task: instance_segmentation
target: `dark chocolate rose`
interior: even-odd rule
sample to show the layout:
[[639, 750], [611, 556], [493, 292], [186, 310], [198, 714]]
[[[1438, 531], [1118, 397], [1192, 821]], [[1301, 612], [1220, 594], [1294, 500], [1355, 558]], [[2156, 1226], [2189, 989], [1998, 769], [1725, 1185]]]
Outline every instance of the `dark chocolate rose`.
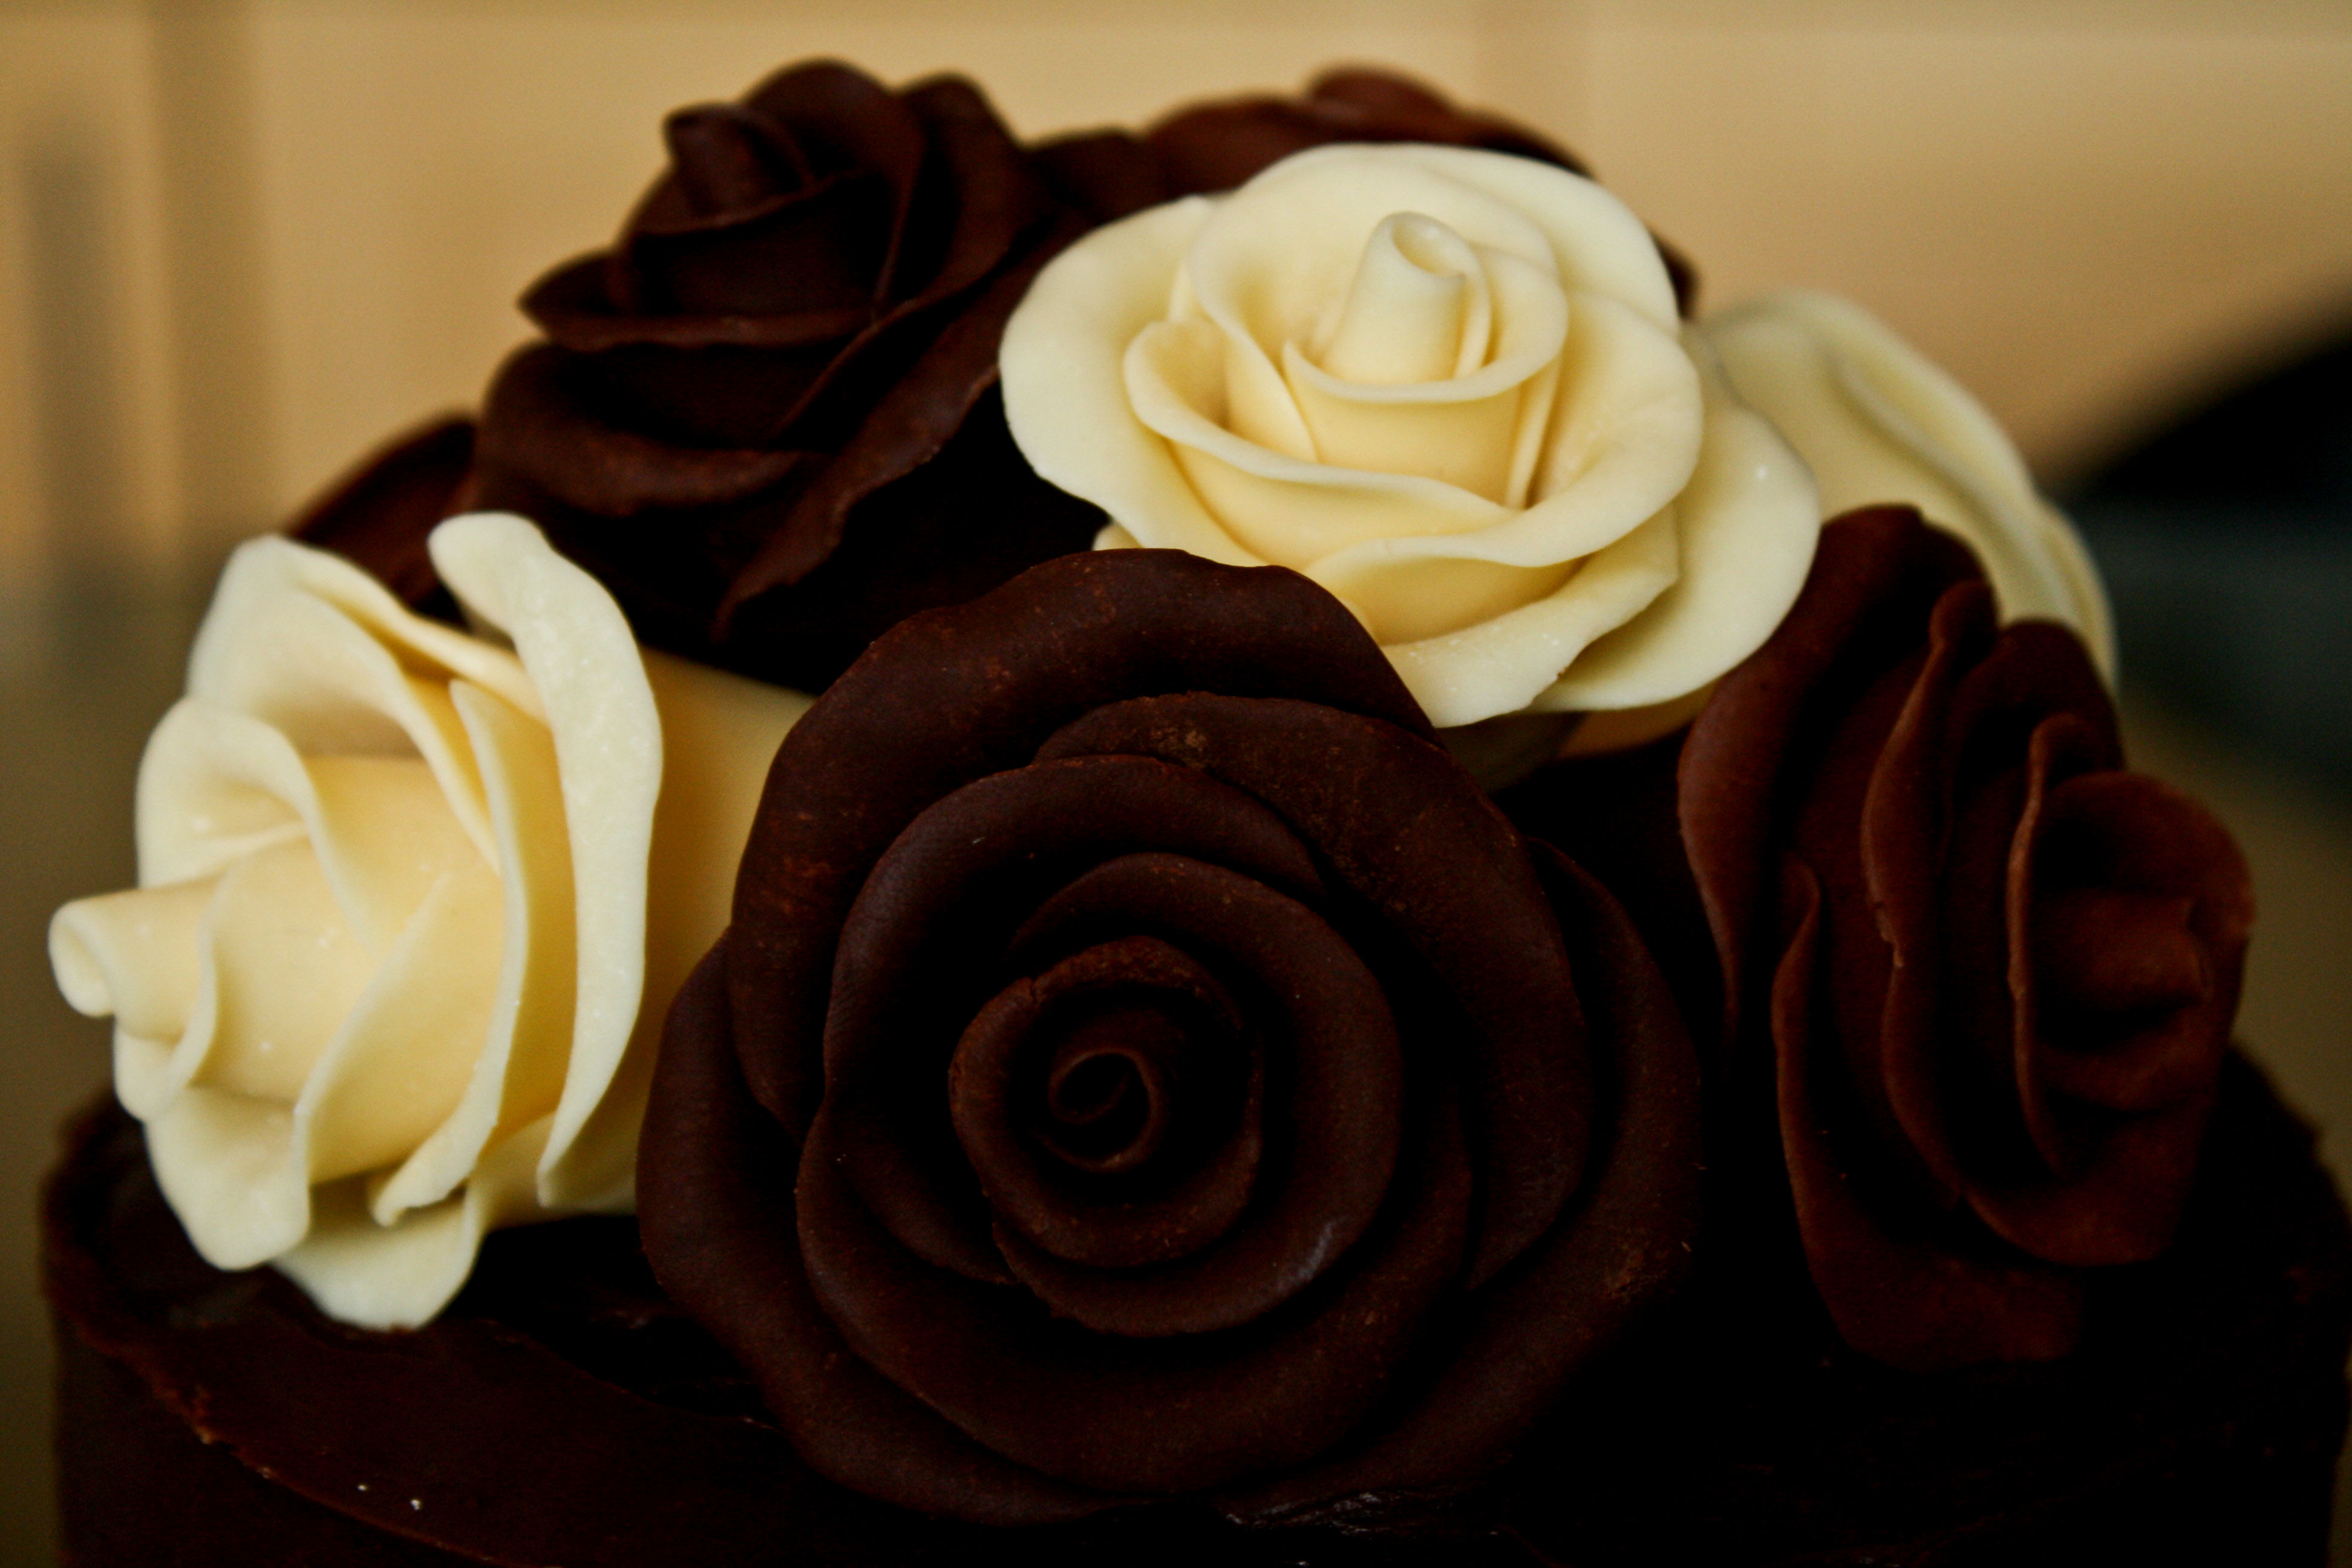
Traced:
[[1680, 806], [1692, 864], [1723, 961], [1735, 1051], [1769, 1033], [1781, 1151], [1811, 1279], [1844, 1340], [1866, 1354], [1910, 1369], [2058, 1357], [2078, 1341], [2087, 1270], [2151, 1258], [2167, 1247], [2190, 1185], [2237, 999], [2252, 903], [2246, 866], [2226, 831], [2198, 805], [2153, 779], [2124, 770], [2113, 704], [2075, 635], [2047, 621], [2000, 626], [1977, 559], [1908, 509], [1878, 507], [1832, 522], [1804, 594], [1774, 638], [1725, 680], [1695, 724], [1679, 765]]
[[526, 513], [613, 589], [646, 641], [787, 684], [819, 689], [880, 630], [914, 609], [971, 598], [1041, 558], [1087, 547], [1101, 520], [1093, 509], [1035, 479], [1011, 444], [994, 388], [996, 346], [1004, 321], [1037, 268], [1059, 247], [1121, 207], [1151, 160], [1131, 138], [1096, 135], [1041, 163], [1015, 142], [976, 89], [959, 78], [936, 78], [895, 93], [845, 66], [818, 62], [782, 71], [737, 102], [681, 109], [666, 121], [670, 166], [632, 214], [614, 247], [560, 267], [529, 289], [522, 306], [546, 334], [503, 366], [488, 395], [471, 500]]
[[[1301, 151], [1337, 142], [1418, 142], [1470, 147], [1534, 158], [1590, 176], [1591, 171], [1580, 160], [1543, 134], [1498, 116], [1462, 109], [1411, 78], [1361, 67], [1325, 71], [1298, 96], [1247, 95], [1180, 109], [1150, 128], [1145, 138], [1162, 172], [1168, 196], [1233, 189], [1278, 161]], [[1678, 251], [1661, 241], [1659, 247], [1685, 316], [1693, 313], [1697, 291], [1696, 271]]]
[[882, 638], [802, 720], [778, 755], [738, 881], [733, 924], [671, 1012], [642, 1146], [639, 1195], [646, 1247], [667, 1288], [745, 1363], [807, 1460], [845, 1485], [919, 1510], [997, 1522], [1050, 1520], [1151, 1496], [1204, 1494], [1235, 1517], [1297, 1516], [1334, 1500], [1454, 1484], [1494, 1465], [1682, 1268], [1696, 1215], [1696, 1083], [1687, 1039], [1654, 967], [1612, 900], [1563, 857], [1522, 838], [1440, 746], [1383, 656], [1335, 599], [1287, 571], [1233, 569], [1175, 552], [1118, 551], [1049, 562], [975, 603], [912, 618]]

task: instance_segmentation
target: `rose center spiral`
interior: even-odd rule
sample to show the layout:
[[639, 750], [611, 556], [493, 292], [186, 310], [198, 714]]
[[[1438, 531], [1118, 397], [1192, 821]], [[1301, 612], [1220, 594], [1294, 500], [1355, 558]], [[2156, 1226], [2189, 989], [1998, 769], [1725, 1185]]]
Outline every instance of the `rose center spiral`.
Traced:
[[964, 1029], [950, 1066], [950, 1108], [955, 1133], [998, 1218], [1054, 1256], [1118, 1268], [1183, 1254], [1225, 1231], [1247, 1200], [1256, 1163], [1256, 1142], [1241, 1126], [1254, 1096], [1255, 1059], [1242, 1013], [1212, 972], [1171, 944], [1134, 936], [1099, 942], [1005, 987]]
[[1493, 308], [1485, 268], [1468, 241], [1445, 224], [1419, 214], [1402, 211], [1382, 220], [1368, 241], [1338, 317], [1310, 347], [1310, 357], [1341, 380], [1374, 385], [1436, 382], [1465, 376], [1486, 362], [1493, 326]]
[[1108, 1174], [1133, 1169], [1148, 1162], [1165, 1143], [1175, 1108], [1173, 1101], [1186, 1042], [1180, 1026], [1157, 1008], [1139, 1003], [1086, 1018], [1055, 1049], [1045, 1068], [1035, 1136], [1061, 1160], [1078, 1170]]

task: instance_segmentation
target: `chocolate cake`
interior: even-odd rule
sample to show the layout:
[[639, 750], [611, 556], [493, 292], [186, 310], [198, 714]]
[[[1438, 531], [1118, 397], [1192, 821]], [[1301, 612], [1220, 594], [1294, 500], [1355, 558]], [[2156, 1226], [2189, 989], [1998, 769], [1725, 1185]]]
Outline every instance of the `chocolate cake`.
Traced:
[[1546, 139], [1376, 72], [1027, 146], [960, 79], [894, 89], [822, 63], [668, 121], [669, 165], [609, 249], [556, 268], [524, 300], [543, 334], [499, 371], [480, 416], [415, 432], [230, 568], [140, 782], [141, 887], [61, 910], [51, 949], [68, 998], [117, 1021], [117, 1098], [76, 1122], [44, 1211], [68, 1560], [84, 1563], [1994, 1563], [2321, 1560], [2352, 1350], [2352, 1226], [2301, 1124], [2230, 1041], [2254, 905], [2243, 858], [2212, 816], [2123, 757], [2103, 596], [2081, 546], [1967, 394], [1852, 305], [1793, 294], [1696, 319], [1696, 275]]

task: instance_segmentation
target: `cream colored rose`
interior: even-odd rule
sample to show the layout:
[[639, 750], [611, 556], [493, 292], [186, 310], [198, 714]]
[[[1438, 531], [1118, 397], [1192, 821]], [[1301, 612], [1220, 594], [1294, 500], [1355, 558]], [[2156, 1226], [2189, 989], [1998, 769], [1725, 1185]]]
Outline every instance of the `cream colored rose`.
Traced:
[[412, 616], [373, 579], [340, 559], [277, 537], [247, 543], [232, 559], [193, 650], [187, 695], [165, 716], [145, 752], [137, 791], [139, 889], [68, 904], [51, 922], [51, 958], [61, 990], [79, 1011], [115, 1017], [115, 1083], [121, 1103], [142, 1121], [159, 1184], [202, 1255], [222, 1268], [276, 1262], [335, 1318], [375, 1327], [416, 1324], [436, 1313], [465, 1279], [484, 1233], [506, 1223], [631, 1206], [635, 1142], [656, 1030], [669, 995], [725, 923], [733, 875], [769, 759], [808, 699], [638, 648], [611, 596], [517, 517], [481, 513], [444, 523], [430, 542], [437, 571], [495, 642]]
[[1820, 513], [1803, 466], [1685, 342], [1667, 275], [1649, 234], [1621, 203], [1588, 180], [1531, 159], [1451, 147], [1336, 145], [1293, 155], [1225, 197], [1189, 197], [1093, 232], [1043, 271], [1007, 328], [1000, 362], [1014, 440], [1041, 474], [1110, 514], [1100, 545], [1171, 546], [1230, 563], [1292, 566], [1338, 595], [1372, 632], [1435, 723], [1453, 727], [1522, 710], [1620, 710], [1666, 702], [1701, 687], [1759, 646], [1792, 602], [1811, 559]]
[[1700, 328], [1742, 399], [1775, 424], [1812, 470], [1827, 516], [1871, 503], [1908, 502], [1931, 521], [1964, 538], [1982, 559], [2004, 616], [2053, 618], [2076, 629], [2111, 679], [2116, 656], [2109, 611], [2096, 572], [2072, 525], [2037, 492], [2018, 453], [1996, 423], [1963, 387], [1859, 306], [1827, 294], [1789, 290], [1714, 313]]

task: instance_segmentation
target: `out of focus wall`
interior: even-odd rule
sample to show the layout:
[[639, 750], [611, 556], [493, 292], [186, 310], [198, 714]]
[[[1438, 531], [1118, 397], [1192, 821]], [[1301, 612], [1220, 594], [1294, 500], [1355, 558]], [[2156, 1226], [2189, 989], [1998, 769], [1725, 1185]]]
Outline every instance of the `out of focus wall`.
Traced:
[[1564, 135], [1657, 226], [1699, 259], [1712, 300], [1793, 281], [1843, 289], [1885, 315], [1979, 391], [2047, 473], [2079, 466], [2158, 410], [2352, 308], [2352, 8], [2310, 0], [1576, 0], [1442, 5], [1370, 0], [194, 0], [0, 8], [0, 592], [89, 560], [170, 564], [269, 521], [389, 430], [472, 397], [523, 326], [510, 301], [543, 267], [605, 238], [658, 161], [658, 116], [679, 102], [735, 93], [782, 60], [837, 53], [895, 80], [950, 66], [974, 73], [1024, 133], [1145, 116], [1187, 96], [1292, 84], [1338, 58], [1393, 63]]

